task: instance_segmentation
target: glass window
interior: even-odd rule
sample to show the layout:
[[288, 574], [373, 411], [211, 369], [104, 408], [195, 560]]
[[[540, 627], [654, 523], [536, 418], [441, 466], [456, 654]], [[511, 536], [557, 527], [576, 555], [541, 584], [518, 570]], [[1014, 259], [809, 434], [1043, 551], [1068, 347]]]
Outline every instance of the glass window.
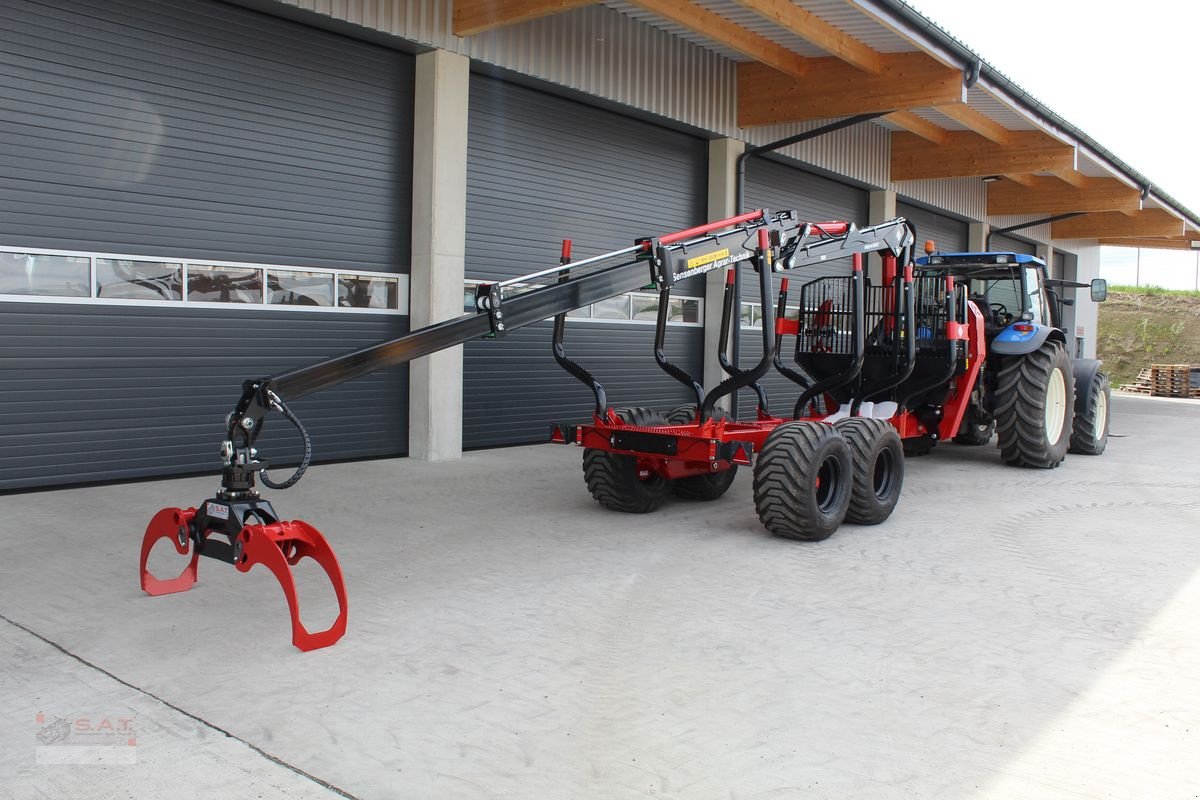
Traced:
[[311, 306], [332, 306], [334, 295], [334, 276], [330, 273], [289, 270], [272, 270], [267, 270], [268, 302], [272, 304]]
[[[399, 279], [348, 274], [340, 274], [338, 278], [338, 290], [337, 305], [344, 308], [364, 308], [395, 309], [399, 308]], [[471, 285], [464, 288], [464, 310], [474, 311], [475, 287]]]
[[86, 257], [47, 255], [24, 253], [0, 253], [0, 294], [35, 295], [70, 297], [91, 297], [90, 259]]
[[624, 295], [595, 303], [592, 308], [592, 317], [599, 319], [617, 319], [626, 320], [630, 319], [630, 296]]
[[181, 263], [119, 259], [96, 258], [96, 274], [97, 296], [102, 298], [177, 301], [182, 299], [183, 272]]
[[686, 323], [700, 323], [700, 303], [699, 299], [685, 298], [672, 299], [668, 319], [673, 322]]
[[240, 267], [227, 267], [203, 265], [190, 265], [188, 269], [188, 301], [258, 304], [262, 302], [262, 273], [260, 269]]
[[590, 305], [568, 312], [568, 317], [587, 318], [591, 318], [591, 311], [592, 307]]
[[741, 306], [741, 327], [759, 327], [761, 324], [761, 316], [757, 304], [743, 303]]
[[654, 296], [635, 295], [632, 299], [633, 305], [633, 320], [645, 320], [656, 321], [659, 307], [659, 298]]

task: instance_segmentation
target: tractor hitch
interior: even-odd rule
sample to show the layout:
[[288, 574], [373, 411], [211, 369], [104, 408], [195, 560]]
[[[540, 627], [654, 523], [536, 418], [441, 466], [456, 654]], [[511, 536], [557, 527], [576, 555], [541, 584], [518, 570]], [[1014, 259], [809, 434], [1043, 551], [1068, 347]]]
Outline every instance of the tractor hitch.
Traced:
[[[347, 595], [339, 563], [330, 545], [318, 530], [303, 521], [280, 521], [268, 502], [256, 499], [235, 501], [210, 498], [198, 508], [168, 508], [160, 510], [151, 520], [144, 535], [140, 559], [141, 589], [153, 596], [186, 591], [196, 583], [200, 555], [231, 563], [241, 572], [247, 572], [259, 563], [265, 566], [280, 583], [287, 601], [291, 620], [293, 645], [305, 652], [334, 644], [345, 634], [347, 621]], [[326, 630], [311, 633], [301, 622], [295, 580], [291, 569], [304, 557], [310, 557], [321, 566], [331, 581], [338, 601], [339, 613], [333, 624]], [[175, 578], [161, 579], [151, 574], [147, 567], [151, 550], [160, 539], [170, 539], [178, 554], [191, 557], [182, 572]]]

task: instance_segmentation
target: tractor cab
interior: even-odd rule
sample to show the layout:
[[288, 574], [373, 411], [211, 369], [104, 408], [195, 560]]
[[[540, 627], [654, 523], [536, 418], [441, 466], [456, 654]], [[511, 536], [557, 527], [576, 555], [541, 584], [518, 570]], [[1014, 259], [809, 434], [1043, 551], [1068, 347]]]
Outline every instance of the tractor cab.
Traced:
[[951, 278], [956, 286], [963, 287], [969, 300], [978, 310], [983, 318], [987, 342], [991, 344], [995, 340], [1032, 338], [1037, 328], [1061, 328], [1059, 300], [1046, 286], [1045, 261], [1034, 256], [1009, 252], [989, 252], [985, 253], [935, 253], [916, 260], [918, 274]]

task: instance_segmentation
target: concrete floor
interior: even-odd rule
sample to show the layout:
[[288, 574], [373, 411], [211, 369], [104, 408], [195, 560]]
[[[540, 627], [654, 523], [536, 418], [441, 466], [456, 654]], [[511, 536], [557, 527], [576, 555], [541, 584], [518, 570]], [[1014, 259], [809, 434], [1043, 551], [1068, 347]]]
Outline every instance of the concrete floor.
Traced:
[[[845, 526], [826, 543], [806, 544], [769, 537], [754, 518], [749, 472], [716, 504], [673, 503], [649, 517], [605, 513], [585, 493], [575, 448], [544, 446], [480, 452], [450, 464], [380, 461], [313, 468], [299, 488], [273, 497], [285, 516], [312, 521], [335, 543], [352, 597], [349, 634], [334, 648], [303, 654], [290, 647], [283, 595], [265, 569], [244, 574], [202, 559], [199, 584], [188, 593], [150, 599], [137, 589], [136, 564], [141, 531], [156, 508], [197, 503], [215, 486], [212, 477], [0, 496], [0, 795], [15, 798], [638, 798], [1193, 798], [1200, 792], [1200, 462], [1200, 403], [1121, 397], [1114, 402], [1113, 440], [1101, 458], [1075, 457], [1051, 473], [1004, 468], [995, 449], [947, 447], [910, 463], [904, 494], [893, 519], [878, 527]], [[34, 763], [38, 713], [67, 720], [134, 718], [137, 765], [81, 766]], [[314, 628], [333, 618], [332, 595], [319, 586], [303, 595]]]

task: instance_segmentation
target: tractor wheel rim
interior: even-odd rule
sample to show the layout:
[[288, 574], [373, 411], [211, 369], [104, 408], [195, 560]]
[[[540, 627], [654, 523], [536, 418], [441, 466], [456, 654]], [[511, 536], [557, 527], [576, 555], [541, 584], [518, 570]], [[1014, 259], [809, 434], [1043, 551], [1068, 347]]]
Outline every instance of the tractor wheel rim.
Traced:
[[1098, 396], [1096, 402], [1095, 427], [1095, 433], [1097, 441], [1102, 438], [1106, 429], [1107, 419], [1107, 396], [1105, 392], [1101, 391]]
[[876, 498], [880, 500], [885, 500], [890, 496], [895, 473], [895, 463], [893, 454], [890, 449], [883, 449], [879, 454], [873, 470], [873, 488]]
[[1052, 445], [1057, 443], [1060, 439], [1063, 431], [1065, 421], [1066, 401], [1065, 379], [1061, 369], [1055, 369], [1051, 374], [1047, 387], [1045, 403], [1045, 427], [1047, 442]]
[[841, 466], [835, 455], [829, 455], [820, 464], [814, 486], [817, 506], [823, 512], [827, 513], [837, 505], [838, 489], [841, 483]]

